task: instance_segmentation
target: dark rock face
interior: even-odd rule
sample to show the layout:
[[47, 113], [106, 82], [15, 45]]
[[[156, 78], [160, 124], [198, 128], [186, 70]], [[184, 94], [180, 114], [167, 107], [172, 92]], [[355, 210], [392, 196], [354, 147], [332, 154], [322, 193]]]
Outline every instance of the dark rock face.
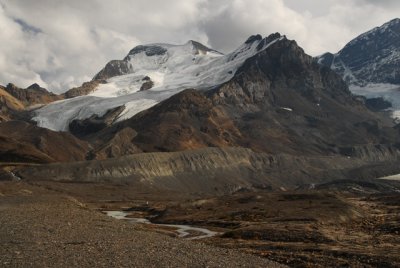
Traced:
[[318, 59], [318, 63], [324, 66], [331, 68], [333, 62], [335, 57], [335, 55], [329, 52], [326, 53], [317, 58]]
[[223, 54], [215, 50], [211, 49], [200, 43], [192, 40], [188, 41], [192, 44], [195, 54], [197, 54], [209, 52], [213, 52], [217, 54]]
[[400, 19], [394, 19], [394, 20], [361, 35], [350, 42], [340, 51], [336, 54], [326, 53], [317, 59], [320, 64], [330, 67], [342, 76], [347, 83], [363, 86], [369, 83], [381, 83], [400, 84]]
[[86, 119], [82, 120], [74, 120], [70, 123], [69, 128], [70, 132], [75, 136], [80, 137], [88, 135], [99, 131], [111, 125], [125, 108], [124, 106], [120, 106], [115, 108], [108, 111], [102, 116], [94, 115]]
[[146, 56], [164, 55], [167, 51], [165, 48], [156, 45], [150, 46], [139, 45], [131, 50], [128, 55], [128, 56], [131, 55], [138, 54], [142, 52], [145, 52]]
[[141, 91], [143, 91], [151, 89], [154, 85], [154, 83], [149, 76], [145, 76], [142, 80], [144, 83], [141, 85], [140, 90]]
[[383, 97], [377, 97], [379, 98], [374, 98], [366, 99], [365, 102], [366, 105], [370, 110], [378, 112], [378, 111], [382, 111], [384, 110], [392, 107], [392, 104], [388, 101], [382, 98]]
[[248, 38], [245, 42], [245, 44], [250, 44], [256, 41], [258, 41], [262, 39], [262, 36], [258, 34], [257, 35], [253, 35]]
[[113, 60], [106, 64], [106, 65], [98, 74], [97, 73], [93, 79], [94, 80], [105, 80], [112, 77], [129, 73], [129, 63], [125, 60]]
[[29, 89], [39, 91], [46, 92], [47, 90], [41, 87], [36, 83], [35, 83], [31, 85], [26, 89]]
[[141, 87], [140, 90], [141, 91], [149, 90], [150, 89], [154, 86], [154, 82], [150, 80], [145, 82], [144, 82]]
[[106, 64], [106, 66], [97, 74], [95, 76], [92, 80], [105, 80], [110, 78], [116, 76], [127, 74], [130, 72], [130, 63], [129, 65], [130, 56], [140, 53], [145, 52], [146, 56], [164, 55], [167, 51], [166, 49], [160, 46], [145, 46], [141, 45], [132, 49], [128, 54], [123, 60], [113, 60]]

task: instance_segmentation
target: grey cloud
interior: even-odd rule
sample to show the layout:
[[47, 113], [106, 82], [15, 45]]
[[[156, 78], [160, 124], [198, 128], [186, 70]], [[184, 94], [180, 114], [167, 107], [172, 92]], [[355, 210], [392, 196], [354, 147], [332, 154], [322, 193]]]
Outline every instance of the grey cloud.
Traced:
[[35, 34], [43, 32], [41, 29], [29, 24], [23, 20], [18, 18], [15, 18], [14, 21], [19, 24], [22, 28], [23, 31], [28, 32]]
[[399, 1], [397, 0], [378, 0], [380, 1], [374, 0], [360, 0], [357, 2], [362, 2], [378, 6], [389, 7], [398, 7], [399, 3]]

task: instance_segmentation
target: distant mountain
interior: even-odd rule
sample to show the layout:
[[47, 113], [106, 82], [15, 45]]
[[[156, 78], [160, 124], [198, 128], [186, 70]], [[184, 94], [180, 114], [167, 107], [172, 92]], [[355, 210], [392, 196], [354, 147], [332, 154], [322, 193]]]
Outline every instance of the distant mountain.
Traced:
[[21, 102], [27, 107], [35, 105], [42, 105], [47, 104], [53, 102], [57, 100], [61, 100], [63, 97], [50, 92], [46, 89], [41, 87], [36, 83], [24, 89], [20, 88], [10, 82], [4, 89], [6, 91]]
[[371, 83], [381, 83], [396, 84], [400, 85], [400, 19], [395, 19], [379, 27], [377, 27], [357, 37], [351, 41], [341, 50], [337, 54], [327, 53], [319, 57], [318, 62], [331, 68], [342, 76], [346, 82], [352, 85], [365, 86]]
[[41, 105], [44, 105], [57, 100], [63, 99], [63, 97], [52, 93], [41, 87], [37, 84], [34, 84], [25, 89], [16, 86], [10, 83], [6, 87], [0, 86], [0, 122], [19, 119], [26, 119], [30, 117], [27, 111], [25, 111]]
[[400, 108], [400, 19], [396, 18], [357, 37], [351, 41], [342, 49], [337, 54], [326, 53], [316, 59], [321, 64], [329, 67], [336, 72], [341, 75], [348, 84], [352, 92], [371, 98], [381, 97], [393, 103], [394, 116], [398, 117]]

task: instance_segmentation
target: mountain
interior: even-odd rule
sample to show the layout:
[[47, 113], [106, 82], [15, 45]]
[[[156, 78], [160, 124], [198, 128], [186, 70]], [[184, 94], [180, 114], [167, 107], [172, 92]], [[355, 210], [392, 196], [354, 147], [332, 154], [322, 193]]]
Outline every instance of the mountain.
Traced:
[[134, 47], [119, 64], [126, 67], [110, 72], [113, 60], [94, 77], [108, 80], [95, 80], [91, 81], [90, 94], [52, 103], [36, 111], [35, 119], [40, 126], [56, 130], [69, 131], [76, 136], [93, 144], [93, 149], [89, 155], [93, 158], [101, 159], [134, 153], [156, 151], [176, 151], [214, 146], [246, 147], [258, 151], [274, 153], [279, 152], [319, 155], [341, 154], [350, 150], [372, 144], [384, 144], [390, 146], [397, 143], [398, 130], [394, 128], [391, 120], [370, 111], [362, 100], [353, 96], [342, 79], [328, 68], [320, 66], [293, 41], [277, 33], [264, 38], [259, 35], [250, 36], [238, 49], [225, 56], [192, 40], [183, 45], [156, 44]]
[[377, 98], [382, 97], [392, 103], [395, 117], [400, 116], [400, 95], [399, 91], [400, 87], [400, 19], [396, 18], [357, 37], [351, 41], [342, 49], [337, 54], [326, 53], [316, 59], [319, 63], [330, 68], [342, 76], [354, 93], [365, 96], [368, 98]]
[[63, 101], [48, 105], [37, 111], [33, 119], [37, 121], [39, 126], [58, 131], [68, 131], [69, 123], [76, 119], [86, 119], [93, 115], [102, 116], [108, 110], [124, 105], [124, 109], [115, 121], [120, 121], [130, 118], [138, 112], [145, 110], [187, 88], [195, 88], [199, 90], [210, 89], [230, 80], [234, 75], [237, 69], [250, 57], [266, 49], [270, 45], [285, 37], [272, 36], [268, 40], [258, 36], [253, 36], [232, 53], [224, 55], [197, 42], [190, 41], [183, 45], [156, 44], [136, 47], [130, 51], [123, 61], [118, 61], [118, 69], [113, 61], [107, 64], [105, 68], [94, 78], [109, 78], [105, 84], [99, 84], [95, 90], [88, 95]]
[[44, 105], [64, 98], [63, 96], [57, 95], [52, 93], [41, 87], [37, 84], [33, 84], [26, 89], [20, 88], [10, 82], [6, 87], [0, 86], [0, 122], [12, 120], [28, 120], [30, 116], [28, 111], [36, 107]]

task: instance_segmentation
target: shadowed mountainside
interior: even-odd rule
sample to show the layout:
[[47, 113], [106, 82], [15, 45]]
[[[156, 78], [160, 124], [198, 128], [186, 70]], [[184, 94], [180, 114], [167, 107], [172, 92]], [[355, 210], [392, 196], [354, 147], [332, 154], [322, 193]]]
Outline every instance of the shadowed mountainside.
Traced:
[[25, 122], [19, 121], [9, 121], [0, 124], [0, 158], [1, 162], [12, 162], [45, 163], [53, 162], [74, 161], [84, 160], [89, 147], [87, 143], [76, 138], [72, 135], [68, 133], [55, 132], [47, 129], [41, 128]]

